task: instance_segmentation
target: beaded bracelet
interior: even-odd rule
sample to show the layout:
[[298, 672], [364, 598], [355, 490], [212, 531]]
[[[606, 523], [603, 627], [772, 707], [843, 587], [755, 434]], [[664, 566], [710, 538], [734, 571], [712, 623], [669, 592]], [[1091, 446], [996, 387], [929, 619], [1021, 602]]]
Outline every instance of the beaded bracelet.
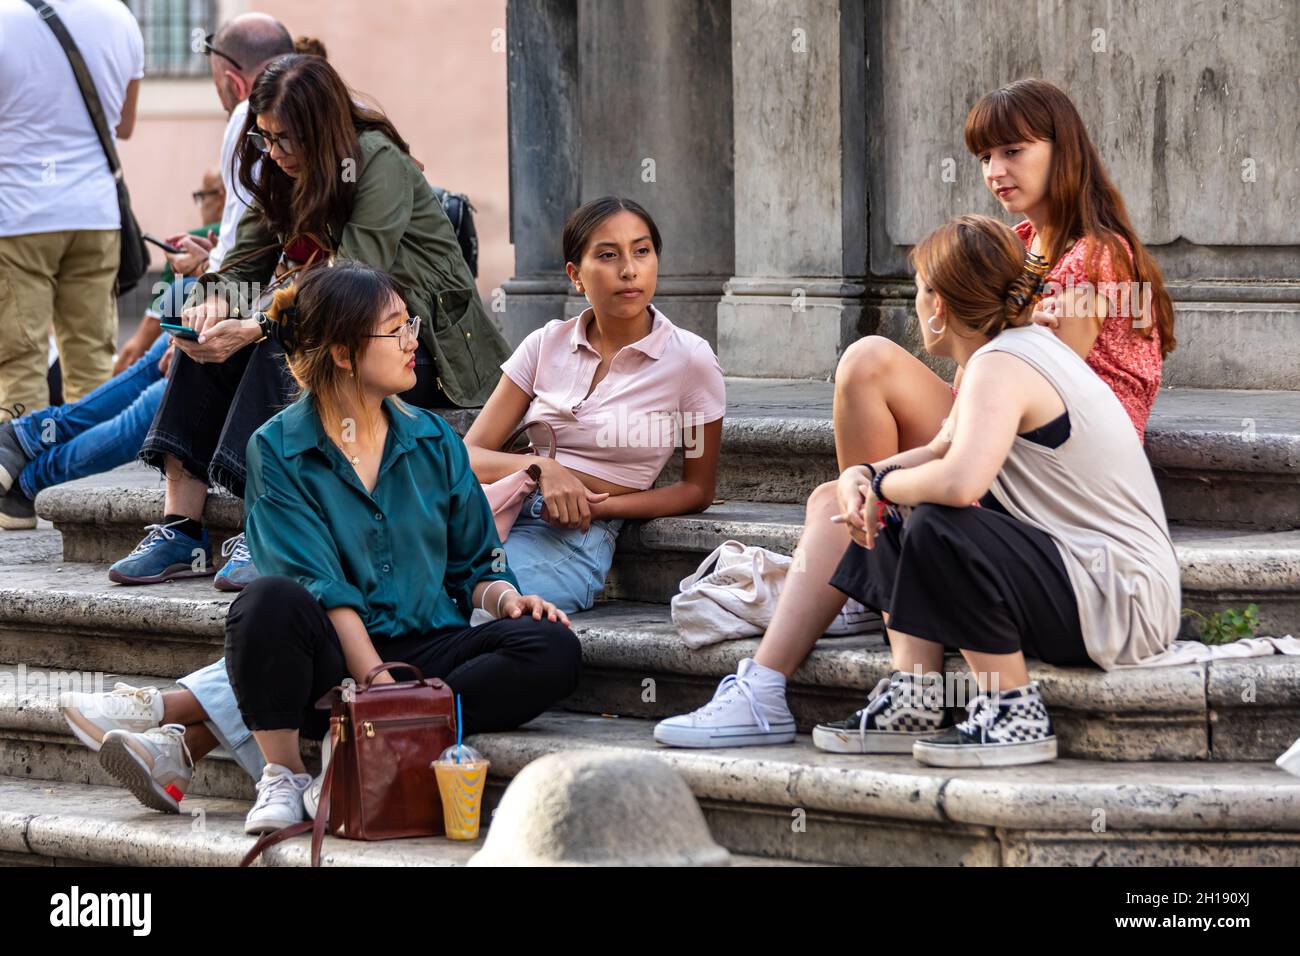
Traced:
[[903, 466], [896, 464], [887, 466], [879, 471], [872, 480], [872, 491], [878, 501], [884, 504], [893, 506], [894, 502], [890, 501], [884, 494], [882, 488], [882, 481], [885, 476], [893, 471], [900, 470]]

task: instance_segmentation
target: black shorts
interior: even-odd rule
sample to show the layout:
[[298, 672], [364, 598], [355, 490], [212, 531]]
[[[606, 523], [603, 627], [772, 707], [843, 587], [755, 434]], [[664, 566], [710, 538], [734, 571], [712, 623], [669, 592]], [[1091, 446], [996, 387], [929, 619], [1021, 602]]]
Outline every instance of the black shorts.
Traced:
[[1063, 666], [1091, 664], [1081, 633], [1076, 599], [1059, 551], [1049, 535], [991, 508], [924, 504], [915, 508], [904, 524], [889, 522], [878, 532], [873, 550], [851, 543], [829, 584], [870, 608], [890, 614], [889, 628], [953, 649], [995, 654], [1023, 653], [1032, 658]]

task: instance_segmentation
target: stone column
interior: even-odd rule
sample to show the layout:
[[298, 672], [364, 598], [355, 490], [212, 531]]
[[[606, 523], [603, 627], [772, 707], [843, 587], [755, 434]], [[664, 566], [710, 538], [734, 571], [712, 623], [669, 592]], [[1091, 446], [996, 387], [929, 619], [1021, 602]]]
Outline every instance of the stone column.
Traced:
[[504, 313], [496, 295], [486, 304], [500, 321], [507, 340], [514, 346], [530, 331], [564, 314], [568, 283], [565, 278], [560, 239], [565, 218], [578, 205], [581, 186], [581, 146], [578, 85], [578, 0], [507, 0], [510, 230], [516, 261], [515, 274], [504, 286]]
[[844, 347], [860, 334], [866, 265], [865, 70], [863, 5], [860, 0], [731, 0], [735, 166], [735, 272], [718, 307], [718, 352], [723, 367], [730, 376], [829, 377]]
[[[731, 16], [729, 0], [578, 0], [582, 134], [582, 200], [608, 194], [623, 195], [640, 202], [654, 217], [665, 239], [655, 300], [673, 322], [716, 343], [717, 304], [725, 282], [733, 271], [733, 194]], [[570, 301], [571, 311], [585, 306], [585, 299]]]

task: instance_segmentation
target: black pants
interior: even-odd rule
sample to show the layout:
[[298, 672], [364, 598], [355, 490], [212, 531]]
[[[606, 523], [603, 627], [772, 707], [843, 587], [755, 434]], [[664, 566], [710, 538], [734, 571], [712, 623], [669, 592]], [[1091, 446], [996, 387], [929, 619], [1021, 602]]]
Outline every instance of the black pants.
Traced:
[[[234, 600], [227, 615], [225, 644], [227, 669], [243, 719], [251, 730], [298, 729], [305, 738], [321, 739], [328, 730], [329, 711], [315, 710], [314, 703], [349, 675], [338, 636], [324, 609], [303, 586], [288, 577], [268, 576], [255, 579]], [[581, 645], [572, 631], [561, 623], [524, 616], [518, 619], [501, 619], [475, 626], [374, 642], [383, 661], [401, 661], [419, 667], [424, 676], [441, 678], [461, 699], [464, 734], [509, 730], [529, 721], [574, 691], [581, 666]], [[392, 673], [396, 680], [412, 680], [415, 674], [397, 669]]]
[[954, 649], [996, 654], [1023, 652], [1026, 656], [1063, 666], [1090, 664], [1080, 629], [1077, 604], [1063, 561], [1052, 539], [1039, 530], [989, 508], [957, 507], [926, 504], [916, 507], [904, 525], [889, 522], [878, 532], [873, 550], [851, 543], [829, 583], [872, 609], [890, 614], [889, 628]]
[[[139, 454], [140, 461], [164, 471], [166, 455], [176, 456], [187, 473], [242, 498], [246, 479], [245, 451], [249, 439], [257, 429], [296, 398], [299, 390], [288, 370], [283, 349], [271, 339], [247, 346], [220, 363], [197, 363], [178, 349], [174, 355], [171, 375], [156, 416]], [[436, 368], [427, 350], [421, 344], [416, 353], [417, 385], [399, 397], [411, 404], [426, 408], [453, 407], [436, 383]]]

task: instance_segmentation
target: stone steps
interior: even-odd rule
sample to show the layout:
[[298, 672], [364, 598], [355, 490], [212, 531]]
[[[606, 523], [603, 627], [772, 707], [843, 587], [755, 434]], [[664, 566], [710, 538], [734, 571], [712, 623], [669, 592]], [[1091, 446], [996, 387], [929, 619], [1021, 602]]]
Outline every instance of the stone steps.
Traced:
[[[549, 753], [579, 749], [654, 752], [682, 775], [703, 808], [714, 838], [734, 853], [779, 862], [866, 865], [1293, 865], [1300, 863], [1300, 781], [1267, 764], [1234, 762], [1189, 764], [1148, 762], [1106, 765], [1066, 759], [1045, 765], [1009, 769], [949, 770], [923, 767], [907, 756], [865, 757], [819, 753], [803, 738], [788, 746], [708, 751], [670, 750], [654, 744], [648, 721], [550, 712], [517, 731], [469, 738], [492, 762], [488, 814], [507, 782], [529, 762]], [[47, 782], [4, 766], [0, 784], [0, 852], [16, 863], [22, 853], [53, 861], [89, 861], [146, 865], [230, 865], [252, 842], [238, 830], [248, 800], [208, 793], [221, 778], [243, 778], [233, 761], [217, 757], [200, 762], [213, 768], [196, 782], [178, 817], [151, 813], [121, 789], [75, 780], [74, 760], [50, 762], [63, 776]], [[473, 849], [439, 840], [363, 844], [329, 840], [327, 848], [330, 864], [455, 865]], [[267, 865], [304, 865], [307, 840], [289, 842]], [[95, 758], [65, 735], [67, 755], [78, 748], [89, 765]]]
[[[792, 553], [803, 530], [804, 506], [732, 501], [713, 506], [707, 512], [626, 524], [620, 534], [608, 597], [666, 603], [678, 591], [681, 579], [695, 572], [702, 559], [728, 537], [786, 554]], [[1172, 525], [1171, 530], [1181, 566], [1184, 606], [1206, 614], [1228, 607], [1240, 608], [1253, 601], [1260, 606], [1262, 633], [1300, 633], [1300, 530], [1273, 532]]]
[[[1248, 390], [1170, 389], [1162, 390], [1149, 423], [1146, 445], [1171, 522], [1257, 530], [1300, 528], [1300, 392]], [[808, 381], [728, 379], [728, 409], [716, 495], [721, 500], [803, 504], [812, 488], [837, 476], [831, 415], [832, 384]], [[129, 465], [106, 475], [45, 490], [38, 498], [37, 511], [63, 532], [65, 559], [110, 563], [126, 554], [139, 541], [143, 526], [161, 519], [163, 490], [158, 473]], [[225, 495], [213, 495], [205, 517], [217, 544], [240, 526], [241, 503]], [[453, 412], [449, 420], [462, 432], [472, 420], [473, 412]], [[670, 463], [660, 482], [676, 480], [681, 459], [680, 452]]]
[[[1300, 735], [1300, 658], [1276, 656], [1189, 666], [1104, 672], [1035, 664], [1030, 671], [1042, 682], [1066, 754], [1098, 760], [1271, 760]], [[171, 680], [212, 662], [222, 654], [223, 622], [231, 596], [214, 590], [206, 579], [130, 589], [107, 582], [102, 566], [74, 563], [35, 563], [6, 568], [0, 582], [0, 661], [21, 662], [31, 669], [148, 674]], [[585, 674], [578, 690], [565, 706], [579, 711], [660, 717], [690, 710], [709, 698], [716, 683], [757, 647], [757, 639], [738, 640], [695, 651], [683, 645], [663, 604], [610, 601], [572, 619], [584, 648]], [[821, 720], [838, 719], [861, 705], [865, 692], [891, 669], [880, 633], [846, 638], [824, 638], [791, 680], [789, 697], [802, 730]], [[59, 718], [52, 713], [45, 727], [26, 728], [58, 732]]]
[[[0, 866], [110, 865], [123, 866], [236, 866], [255, 840], [243, 832], [243, 823], [250, 801], [196, 796], [186, 798], [180, 815], [159, 814], [142, 807], [129, 793], [116, 787], [42, 781], [0, 776]], [[320, 866], [464, 866], [486, 839], [486, 827], [475, 842], [462, 842], [436, 838], [416, 838], [370, 842], [325, 837]], [[310, 839], [304, 835], [265, 850], [259, 865], [270, 867], [306, 867], [310, 865]], [[737, 853], [732, 855], [732, 866], [800, 866], [809, 864]]]
[[[606, 596], [666, 604], [678, 590], [681, 579], [694, 572], [703, 557], [728, 538], [791, 554], [802, 530], [805, 509], [801, 504], [726, 500], [701, 513], [625, 524], [621, 534]], [[1262, 634], [1300, 633], [1300, 528], [1282, 531], [1174, 524], [1170, 527], [1183, 568], [1184, 606], [1204, 614], [1257, 602], [1260, 608]], [[53, 521], [63, 537], [63, 561], [90, 562], [101, 569], [128, 552], [140, 539], [143, 526], [161, 519], [162, 489], [140, 485], [157, 481], [140, 469], [128, 467], [105, 477], [96, 488], [72, 484], [42, 492], [37, 505], [43, 517]], [[209, 528], [218, 542], [238, 527], [240, 504], [229, 496], [213, 495], [208, 502]], [[54, 543], [47, 538], [46, 547], [38, 552], [36, 541], [24, 545], [31, 561], [58, 559]]]

